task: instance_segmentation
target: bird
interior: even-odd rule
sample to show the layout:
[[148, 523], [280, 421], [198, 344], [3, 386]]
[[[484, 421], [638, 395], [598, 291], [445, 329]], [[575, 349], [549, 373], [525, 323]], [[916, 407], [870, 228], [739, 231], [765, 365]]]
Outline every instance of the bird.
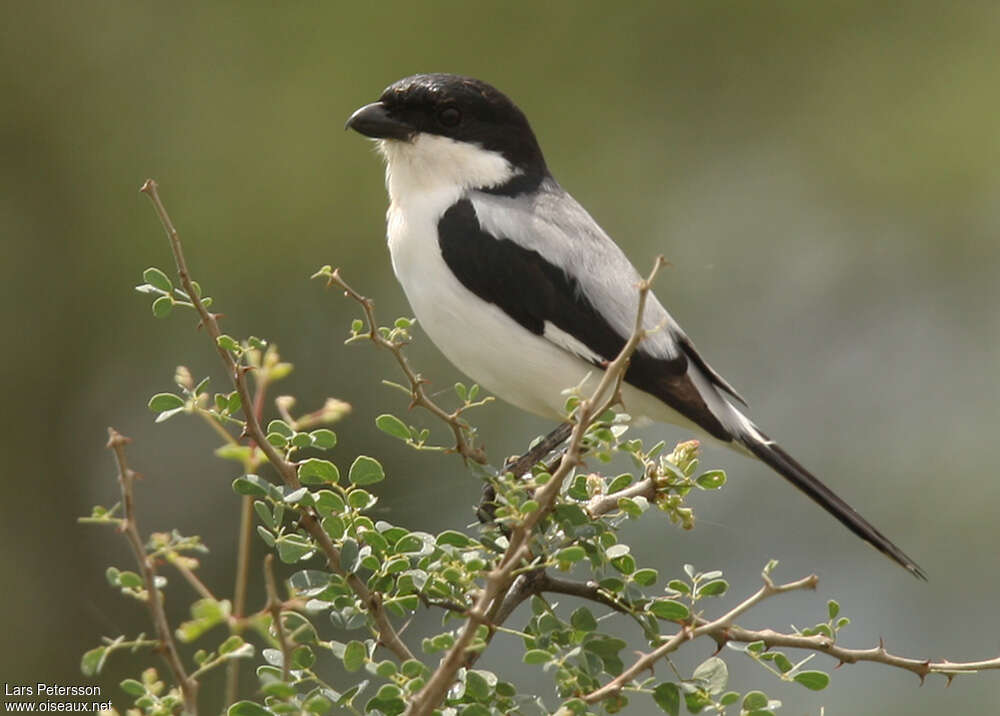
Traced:
[[[355, 110], [344, 126], [372, 139], [385, 161], [387, 194], [386, 235], [393, 269], [420, 326], [451, 363], [468, 376], [514, 406], [543, 417], [564, 420], [565, 387], [594, 388], [607, 364], [620, 353], [637, 322], [639, 274], [623, 251], [551, 174], [537, 139], [524, 113], [505, 94], [484, 81], [456, 74], [426, 73], [403, 78], [385, 88], [378, 100]], [[673, 424], [698, 431], [769, 466], [856, 534], [922, 580], [927, 575], [912, 559], [752, 422], [745, 412], [748, 405], [735, 388], [706, 362], [685, 333], [652, 292], [647, 298], [642, 327], [649, 329], [625, 372], [621, 395], [627, 412], [636, 419]]]

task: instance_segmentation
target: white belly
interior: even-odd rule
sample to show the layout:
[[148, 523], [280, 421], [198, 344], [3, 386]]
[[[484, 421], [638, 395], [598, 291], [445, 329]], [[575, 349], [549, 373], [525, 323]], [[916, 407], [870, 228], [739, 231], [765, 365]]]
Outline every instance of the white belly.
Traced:
[[[443, 196], [436, 201], [422, 201], [419, 205], [427, 211], [418, 213], [393, 205], [388, 212], [388, 241], [395, 273], [404, 290], [419, 324], [444, 355], [465, 374], [498, 397], [524, 410], [556, 420], [564, 414], [565, 390], [583, 383], [583, 395], [588, 397], [602, 376], [602, 370], [524, 328], [495, 305], [484, 302], [458, 281], [444, 262], [437, 239], [437, 221], [442, 212], [431, 210], [436, 206], [450, 206], [454, 198]], [[694, 427], [691, 423], [653, 396], [625, 385], [623, 391], [627, 412], [636, 417]]]

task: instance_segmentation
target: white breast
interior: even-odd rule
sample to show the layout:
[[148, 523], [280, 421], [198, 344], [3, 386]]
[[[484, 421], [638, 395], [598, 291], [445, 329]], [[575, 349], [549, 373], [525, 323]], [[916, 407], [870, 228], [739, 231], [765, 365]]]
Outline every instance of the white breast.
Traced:
[[[585, 394], [595, 388], [602, 371], [579, 357], [591, 355], [587, 348], [553, 326], [546, 326], [548, 338], [529, 332], [495, 305], [487, 303], [463, 286], [443, 261], [436, 228], [443, 213], [473, 187], [500, 184], [517, 174], [500, 155], [444, 138], [420, 135], [413, 142], [381, 141], [380, 149], [387, 159], [387, 185], [391, 201], [387, 214], [387, 237], [394, 271], [422, 328], [451, 363], [490, 392], [526, 411], [554, 419], [562, 417], [566, 389], [583, 383]], [[625, 386], [626, 408], [633, 416], [691, 425], [650, 394]]]

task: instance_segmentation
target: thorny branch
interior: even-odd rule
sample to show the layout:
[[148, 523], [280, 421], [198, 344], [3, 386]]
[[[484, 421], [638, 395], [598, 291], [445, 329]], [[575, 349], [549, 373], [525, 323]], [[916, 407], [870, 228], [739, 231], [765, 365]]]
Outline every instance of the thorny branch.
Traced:
[[155, 583], [156, 575], [154, 566], [147, 555], [143, 541], [138, 530], [135, 513], [133, 487], [137, 474], [128, 467], [124, 446], [131, 440], [109, 426], [107, 447], [114, 452], [118, 469], [118, 477], [122, 494], [123, 516], [120, 527], [131, 547], [144, 581], [146, 593], [146, 602], [156, 629], [160, 650], [181, 690], [184, 704], [184, 712], [193, 716], [197, 714], [197, 704], [198, 682], [187, 674], [179, 655], [164, 609], [160, 592]]
[[[156, 182], [149, 178], [140, 190], [151, 199], [169, 240], [180, 280], [200, 317], [201, 325], [212, 340], [244, 408], [246, 422], [245, 433], [264, 454], [286, 485], [296, 489], [300, 487], [296, 466], [287, 460], [267, 440], [259, 419], [252, 408], [254, 402], [246, 378], [247, 367], [237, 364], [230, 352], [218, 344], [218, 339], [222, 334], [217, 321], [217, 315], [208, 311], [192, 283], [178, 234], [159, 196]], [[372, 616], [379, 634], [379, 641], [403, 661], [413, 658], [413, 654], [399, 636], [384, 610], [380, 596], [372, 592], [357, 575], [345, 571], [341, 566], [340, 554], [311, 509], [305, 508], [300, 512], [300, 524], [316, 541], [327, 560], [330, 569], [343, 578]]]
[[412, 697], [406, 712], [408, 716], [424, 716], [433, 712], [442, 702], [458, 671], [466, 662], [466, 653], [481, 625], [492, 626], [491, 613], [495, 614], [502, 607], [503, 599], [515, 578], [515, 572], [530, 555], [530, 537], [538, 523], [551, 511], [564, 480], [580, 463], [585, 433], [594, 420], [620, 399], [620, 386], [631, 357], [646, 333], [643, 324], [646, 303], [651, 285], [664, 261], [662, 255], [656, 261], [648, 278], [640, 282], [636, 320], [631, 335], [619, 354], [607, 367], [597, 387], [589, 398], [580, 401], [575, 414], [575, 422], [565, 453], [548, 481], [535, 492], [535, 499], [539, 506], [512, 529], [507, 549], [497, 565], [487, 576], [486, 583], [468, 614], [466, 623], [458, 637], [424, 687]]
[[[1000, 657], [974, 662], [959, 662], [922, 660], [890, 654], [882, 645], [869, 649], [849, 649], [837, 645], [834, 640], [821, 634], [810, 636], [777, 632], [771, 629], [757, 630], [744, 629], [734, 624], [735, 619], [766, 599], [787, 592], [805, 589], [815, 589], [819, 579], [814, 575], [783, 584], [774, 584], [766, 569], [762, 576], [764, 583], [760, 589], [721, 617], [713, 620], [698, 618], [690, 625], [686, 625], [650, 653], [641, 655], [627, 670], [604, 686], [580, 697], [586, 703], [593, 704], [615, 695], [640, 675], [647, 672], [651, 673], [656, 662], [680, 648], [683, 644], [705, 636], [712, 638], [720, 648], [727, 643], [746, 643], [762, 642], [766, 648], [780, 647], [800, 649], [825, 654], [838, 660], [839, 665], [864, 661], [879, 663], [913, 672], [923, 681], [928, 674], [939, 673], [946, 676], [949, 683], [955, 675], [1000, 668]], [[557, 712], [557, 716], [569, 716], [570, 712], [564, 709]], [[577, 596], [594, 599], [593, 595], [578, 592]]]
[[412, 402], [411, 407], [420, 406], [447, 424], [452, 431], [455, 442], [454, 451], [466, 458], [480, 464], [486, 464], [485, 451], [480, 447], [474, 446], [467, 437], [468, 426], [460, 417], [466, 406], [460, 407], [453, 411], [448, 412], [431, 399], [423, 387], [428, 381], [412, 369], [402, 349], [403, 345], [385, 338], [379, 333], [374, 311], [374, 302], [349, 286], [341, 276], [338, 268], [329, 272], [325, 270], [318, 274], [327, 278], [327, 285], [335, 285], [341, 288], [345, 294], [361, 306], [368, 324], [367, 336], [375, 345], [388, 351], [393, 355], [409, 382]]

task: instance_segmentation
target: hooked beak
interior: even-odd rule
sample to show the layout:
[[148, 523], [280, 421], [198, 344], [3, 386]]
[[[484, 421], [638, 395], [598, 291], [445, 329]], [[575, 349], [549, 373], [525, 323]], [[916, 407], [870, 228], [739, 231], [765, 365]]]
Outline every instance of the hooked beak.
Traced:
[[409, 140], [415, 132], [414, 128], [406, 123], [392, 117], [386, 106], [381, 102], [375, 102], [364, 106], [354, 112], [345, 124], [345, 129], [353, 129], [361, 134], [371, 138], [386, 139]]

